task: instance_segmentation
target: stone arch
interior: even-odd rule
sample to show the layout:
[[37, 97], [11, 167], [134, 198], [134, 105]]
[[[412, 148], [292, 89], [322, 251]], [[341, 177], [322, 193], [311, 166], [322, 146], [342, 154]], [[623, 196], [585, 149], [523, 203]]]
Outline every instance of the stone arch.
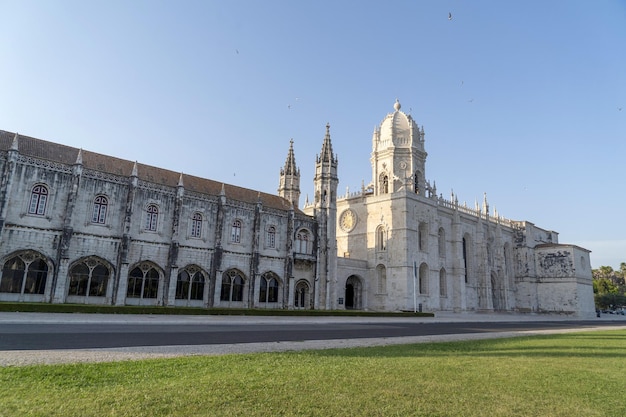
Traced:
[[230, 268], [223, 273], [222, 275], [220, 291], [220, 305], [239, 307], [245, 307], [248, 302], [248, 291], [249, 281], [243, 272], [236, 268]]
[[279, 275], [272, 271], [268, 271], [260, 275], [259, 284], [259, 293], [258, 302], [263, 304], [263, 305], [280, 303], [282, 301], [281, 292], [283, 285]]
[[54, 264], [50, 259], [40, 252], [33, 250], [21, 250], [12, 253], [3, 258], [0, 271], [0, 300], [9, 301], [29, 301], [40, 302], [45, 301], [46, 297], [50, 295], [54, 270]]
[[344, 303], [345, 309], [353, 310], [351, 309], [359, 310], [363, 308], [363, 287], [362, 280], [356, 275], [352, 275], [347, 278], [345, 286], [345, 292]]
[[178, 270], [175, 294], [175, 305], [189, 305], [200, 306], [206, 303], [208, 296], [210, 284], [210, 276], [208, 272], [198, 265], [194, 264], [190, 264]]
[[77, 259], [69, 265], [67, 280], [67, 302], [83, 302], [87, 303], [94, 302], [93, 297], [96, 297], [97, 303], [102, 303], [110, 300], [113, 288], [113, 278], [115, 275], [115, 268], [110, 262], [96, 255], [92, 255]]
[[295, 284], [294, 299], [294, 309], [311, 309], [313, 304], [311, 298], [312, 295], [310, 286], [307, 280], [300, 280]]
[[155, 263], [151, 261], [142, 261], [130, 266], [127, 279], [126, 304], [135, 305], [159, 305], [158, 300], [162, 299], [164, 280], [164, 270]]

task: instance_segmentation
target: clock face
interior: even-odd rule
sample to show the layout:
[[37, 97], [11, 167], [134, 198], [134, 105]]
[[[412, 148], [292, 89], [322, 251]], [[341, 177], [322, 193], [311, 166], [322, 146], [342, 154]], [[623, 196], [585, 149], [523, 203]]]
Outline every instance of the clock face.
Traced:
[[349, 232], [355, 228], [357, 222], [357, 218], [355, 213], [352, 209], [347, 209], [341, 214], [340, 219], [340, 226], [343, 231]]

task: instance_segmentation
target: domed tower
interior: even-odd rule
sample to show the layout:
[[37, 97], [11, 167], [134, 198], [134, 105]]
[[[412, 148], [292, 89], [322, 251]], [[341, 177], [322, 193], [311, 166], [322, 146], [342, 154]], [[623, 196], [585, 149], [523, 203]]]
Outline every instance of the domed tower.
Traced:
[[374, 186], [374, 194], [378, 195], [396, 192], [404, 188], [423, 195], [425, 190], [425, 165], [427, 154], [424, 147], [424, 130], [418, 126], [411, 116], [402, 112], [400, 102], [396, 100], [393, 113], [388, 114], [373, 134], [373, 150], [371, 155], [372, 173], [372, 182]]
[[288, 153], [284, 167], [281, 169], [279, 182], [278, 195], [292, 202], [294, 207], [298, 209], [300, 194], [300, 170], [297, 168], [293, 148], [293, 139], [291, 139]]

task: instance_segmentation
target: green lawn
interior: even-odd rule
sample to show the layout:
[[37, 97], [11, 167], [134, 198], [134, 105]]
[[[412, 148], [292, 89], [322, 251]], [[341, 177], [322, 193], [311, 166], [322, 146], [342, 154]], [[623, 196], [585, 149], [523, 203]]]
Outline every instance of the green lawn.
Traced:
[[616, 330], [533, 337], [334, 350], [199, 357], [108, 363], [17, 367], [0, 368], [0, 416], [316, 416], [615, 416], [624, 417], [626, 411], [626, 330]]

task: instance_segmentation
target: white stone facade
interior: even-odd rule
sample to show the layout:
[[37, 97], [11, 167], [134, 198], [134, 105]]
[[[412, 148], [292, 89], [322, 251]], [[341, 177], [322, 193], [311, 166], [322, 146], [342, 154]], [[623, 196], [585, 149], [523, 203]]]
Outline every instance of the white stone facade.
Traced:
[[372, 143], [372, 182], [358, 192], [338, 197], [338, 159], [332, 150], [329, 125], [315, 164], [315, 200], [299, 211], [300, 177], [291, 143], [284, 168], [280, 171], [278, 196], [101, 155], [0, 130], [0, 301], [248, 308], [274, 308], [454, 311], [514, 311], [592, 315], [594, 310], [589, 250], [559, 243], [557, 234], [524, 221], [511, 221], [491, 212], [485, 197], [482, 207], [469, 208], [459, 205], [455, 196], [445, 200], [426, 179], [425, 131], [396, 104], [374, 133]]

